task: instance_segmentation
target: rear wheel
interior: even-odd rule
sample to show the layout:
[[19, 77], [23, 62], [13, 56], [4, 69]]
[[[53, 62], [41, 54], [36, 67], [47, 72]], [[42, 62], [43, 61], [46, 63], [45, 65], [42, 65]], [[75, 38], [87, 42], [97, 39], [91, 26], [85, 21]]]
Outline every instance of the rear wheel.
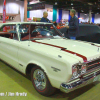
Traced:
[[48, 96], [52, 95], [55, 91], [56, 89], [53, 87], [51, 85], [48, 78], [45, 73], [41, 68], [37, 67], [33, 68], [32, 67], [31, 73], [31, 77], [32, 83], [35, 88], [37, 91], [38, 92], [43, 95]]

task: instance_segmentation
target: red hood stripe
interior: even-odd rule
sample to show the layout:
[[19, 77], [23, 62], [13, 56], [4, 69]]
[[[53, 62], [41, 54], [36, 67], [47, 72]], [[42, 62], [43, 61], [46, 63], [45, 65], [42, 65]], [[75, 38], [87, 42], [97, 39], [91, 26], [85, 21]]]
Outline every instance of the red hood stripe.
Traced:
[[84, 56], [75, 52], [68, 50], [63, 49], [65, 50], [63, 50], [62, 48], [65, 48], [63, 47], [62, 47], [54, 45], [46, 43], [44, 43], [33, 40], [32, 42], [43, 44], [51, 46], [56, 47], [62, 49], [62, 50], [63, 51], [73, 54], [77, 56], [82, 58], [84, 62], [87, 62], [87, 58]]

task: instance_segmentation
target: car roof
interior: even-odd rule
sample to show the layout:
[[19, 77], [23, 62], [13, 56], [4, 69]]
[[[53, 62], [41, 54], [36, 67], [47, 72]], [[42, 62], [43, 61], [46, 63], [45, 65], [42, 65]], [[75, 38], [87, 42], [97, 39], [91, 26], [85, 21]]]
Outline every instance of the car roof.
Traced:
[[38, 25], [39, 24], [52, 25], [52, 23], [40, 22], [9, 22], [7, 23], [0, 23], [0, 27], [5, 26], [3, 25], [8, 25], [13, 24], [11, 25], [20, 24], [34, 24]]

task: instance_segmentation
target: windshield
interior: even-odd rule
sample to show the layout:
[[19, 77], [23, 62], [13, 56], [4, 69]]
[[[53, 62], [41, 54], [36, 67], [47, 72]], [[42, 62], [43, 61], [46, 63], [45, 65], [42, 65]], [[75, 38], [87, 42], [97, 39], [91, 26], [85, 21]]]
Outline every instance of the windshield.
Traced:
[[52, 25], [48, 24], [50, 25], [46, 24], [48, 25], [44, 24], [46, 25], [41, 25], [27, 24], [23, 24], [19, 25], [19, 31], [18, 31], [20, 35], [18, 36], [20, 36], [20, 40], [23, 40], [21, 41], [26, 40], [32, 39], [31, 40], [37, 39], [41, 39], [52, 38], [50, 39], [57, 38], [61, 38], [61, 33], [54, 27], [56, 26], [54, 26], [51, 24]]

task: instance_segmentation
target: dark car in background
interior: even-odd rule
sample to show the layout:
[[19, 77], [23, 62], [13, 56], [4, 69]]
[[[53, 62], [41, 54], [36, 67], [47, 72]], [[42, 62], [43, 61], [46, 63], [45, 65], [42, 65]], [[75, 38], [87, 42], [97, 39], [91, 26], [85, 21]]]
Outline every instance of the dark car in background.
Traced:
[[[89, 42], [99, 43], [100, 45], [100, 27], [96, 25], [90, 24], [79, 24], [79, 33], [77, 37], [76, 36], [76, 40], [88, 41]], [[63, 29], [58, 29], [63, 33], [64, 33], [66, 38], [68, 38], [67, 29], [68, 28], [61, 28]]]

